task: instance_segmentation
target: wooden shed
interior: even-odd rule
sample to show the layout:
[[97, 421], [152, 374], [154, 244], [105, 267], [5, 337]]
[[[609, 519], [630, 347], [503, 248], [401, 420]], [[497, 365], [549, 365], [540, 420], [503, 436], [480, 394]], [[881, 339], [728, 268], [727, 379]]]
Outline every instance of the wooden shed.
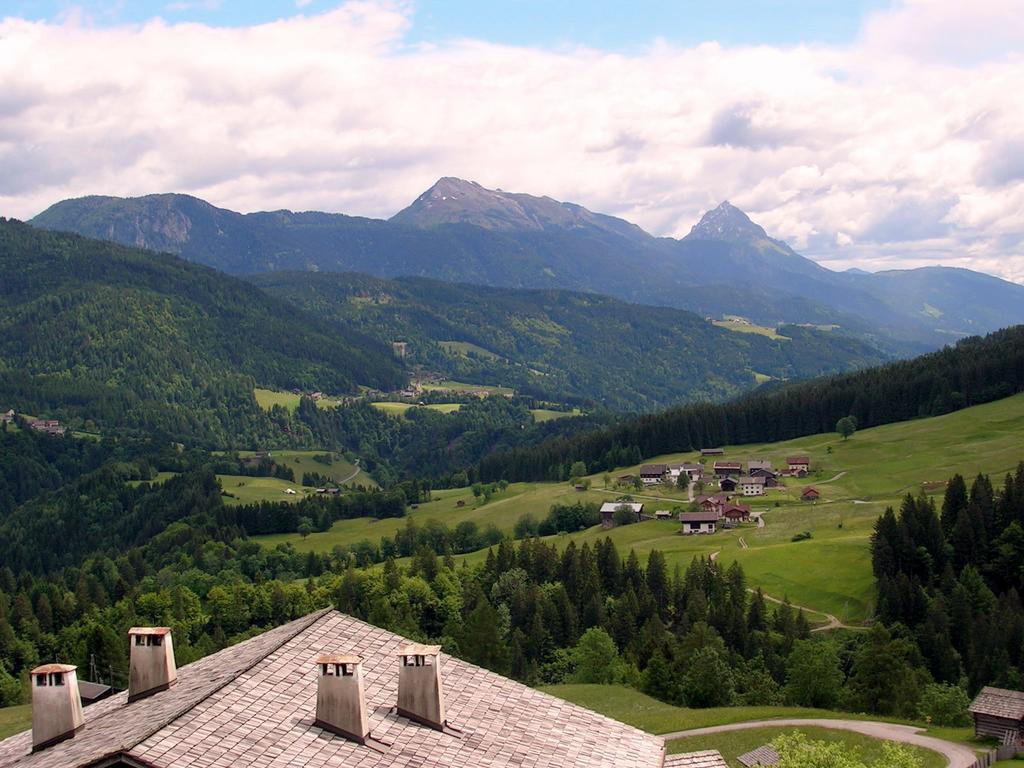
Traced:
[[985, 687], [979, 693], [970, 706], [969, 711], [973, 716], [976, 736], [997, 738], [1002, 744], [1020, 744], [1024, 731], [1024, 692], [990, 687]]

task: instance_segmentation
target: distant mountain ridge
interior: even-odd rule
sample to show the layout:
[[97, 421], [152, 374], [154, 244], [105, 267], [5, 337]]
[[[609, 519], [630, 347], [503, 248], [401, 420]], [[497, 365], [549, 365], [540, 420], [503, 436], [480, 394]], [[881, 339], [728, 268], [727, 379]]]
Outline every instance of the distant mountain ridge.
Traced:
[[381, 277], [414, 276], [511, 288], [558, 288], [606, 294], [630, 302], [687, 309], [707, 316], [740, 315], [769, 326], [781, 323], [835, 324], [892, 354], [907, 355], [938, 347], [954, 339], [1024, 322], [1024, 287], [979, 273], [941, 268], [868, 274], [830, 271], [775, 239], [736, 207], [726, 202], [706, 214], [684, 239], [655, 238], [631, 223], [549, 198], [487, 189], [474, 182], [445, 177], [388, 221], [322, 213], [281, 211], [239, 214], [184, 195], [155, 195], [130, 199], [90, 197], [56, 203], [31, 221], [34, 226], [74, 232], [156, 250], [165, 250], [234, 274], [286, 271], [360, 272]]

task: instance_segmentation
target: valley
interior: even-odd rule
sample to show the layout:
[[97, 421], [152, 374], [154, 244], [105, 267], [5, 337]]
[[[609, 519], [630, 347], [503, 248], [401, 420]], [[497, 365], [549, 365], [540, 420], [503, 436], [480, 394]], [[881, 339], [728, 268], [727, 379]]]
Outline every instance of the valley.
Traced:
[[[834, 433], [775, 443], [726, 447], [727, 458], [762, 458], [784, 467], [786, 456], [808, 455], [814, 471], [805, 479], [785, 478], [786, 488], [769, 490], [765, 497], [740, 499], [766, 520], [763, 529], [752, 524], [706, 536], [680, 536], [678, 520], [652, 520], [608, 530], [599, 527], [549, 539], [561, 550], [571, 541], [580, 545], [610, 538], [623, 553], [634, 549], [643, 559], [653, 549], [663, 553], [670, 568], [687, 566], [694, 557], [717, 555], [721, 563], [740, 562], [751, 585], [814, 611], [811, 622], [820, 622], [826, 612], [849, 624], [863, 623], [874, 616], [874, 578], [871, 572], [869, 539], [876, 521], [887, 506], [898, 508], [904, 495], [925, 492], [940, 499], [947, 479], [958, 473], [969, 479], [981, 472], [998, 479], [1015, 470], [1024, 457], [1024, 394], [944, 416], [862, 430], [846, 442]], [[338, 521], [329, 531], [304, 537], [286, 534], [257, 538], [266, 547], [287, 543], [300, 552], [330, 552], [336, 547], [377, 546], [382, 537], [391, 537], [410, 521], [422, 526], [434, 520], [453, 529], [460, 523], [494, 526], [509, 536], [522, 515], [543, 519], [551, 505], [608, 501], [627, 494], [655, 509], [687, 506], [686, 492], [656, 489], [605, 489], [603, 475], [590, 475], [591, 489], [580, 493], [567, 483], [513, 483], [490, 502], [478, 506], [469, 488], [434, 492], [434, 500], [410, 511], [406, 519]], [[680, 463], [700, 460], [699, 451], [651, 457], [646, 463]], [[799, 500], [803, 488], [810, 486], [822, 491], [821, 500], [812, 504]], [[637, 474], [641, 465], [617, 468], [610, 475]], [[792, 542], [792, 536], [807, 530], [814, 535], [808, 541]], [[485, 550], [464, 556], [471, 564], [483, 561]], [[718, 492], [710, 484], [707, 493]]]

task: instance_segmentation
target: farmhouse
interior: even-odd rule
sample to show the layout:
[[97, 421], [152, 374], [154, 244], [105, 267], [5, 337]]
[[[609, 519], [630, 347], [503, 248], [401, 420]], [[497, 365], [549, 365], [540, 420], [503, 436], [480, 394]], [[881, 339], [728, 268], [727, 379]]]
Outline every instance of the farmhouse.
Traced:
[[790, 474], [797, 476], [804, 476], [810, 471], [810, 459], [806, 456], [793, 456], [786, 459]]
[[731, 476], [739, 476], [742, 472], [742, 463], [730, 461], [716, 461], [713, 466], [714, 473], [716, 477]]
[[702, 534], [712, 534], [716, 532], [718, 522], [721, 516], [716, 512], [680, 512], [679, 519], [682, 525], [681, 533], [685, 535]]
[[721, 479], [719, 483], [720, 489], [727, 492], [736, 492], [738, 485], [738, 478], [727, 476]]
[[166, 768], [256, 766], [267, 768], [349, 766], [396, 768], [412, 766], [568, 768], [581, 765], [606, 768], [727, 768], [717, 752], [666, 756], [664, 740], [439, 652], [440, 647], [422, 645], [326, 608], [177, 669], [170, 629], [135, 627], [130, 634], [129, 689], [82, 709], [74, 665], [46, 665], [32, 670], [33, 728], [0, 742], [0, 765], [24, 768], [80, 768], [87, 766]]
[[739, 478], [738, 483], [739, 490], [742, 495], [746, 497], [757, 496], [763, 496], [765, 493], [765, 477], [750, 477], [748, 476]]
[[644, 509], [643, 503], [623, 501], [604, 502], [600, 509], [603, 527], [609, 528], [614, 526], [613, 516], [620, 508], [624, 508], [634, 513], [639, 522]]
[[820, 500], [820, 493], [815, 487], [808, 487], [803, 490], [801, 497], [802, 501], [809, 502]]
[[729, 501], [729, 496], [725, 494], [717, 494], [715, 495], [699, 496], [696, 501], [701, 511], [710, 512], [714, 511], [721, 518], [722, 512]]
[[722, 516], [731, 523], [735, 524], [741, 522], [746, 522], [750, 520], [750, 514], [751, 510], [749, 506], [729, 503], [724, 506], [722, 510]]
[[753, 477], [760, 477], [764, 479], [766, 488], [778, 487], [778, 474], [772, 469], [772, 465], [770, 461], [760, 460], [750, 460], [748, 463], [748, 476]]
[[701, 463], [684, 463], [682, 466], [682, 471], [686, 473], [690, 476], [691, 481], [699, 481], [703, 475], [704, 467]]
[[664, 464], [649, 464], [641, 467], [639, 473], [641, 480], [644, 485], [654, 485], [663, 482], [670, 469]]
[[682, 463], [680, 464], [668, 464], [668, 471], [669, 476], [673, 482], [677, 482], [681, 475], [686, 474], [691, 482], [696, 482], [703, 476], [703, 465], [690, 463]]
[[1020, 745], [1024, 736], [1024, 692], [985, 686], [970, 705], [969, 710], [973, 717], [976, 737], [992, 737], [1007, 745]]

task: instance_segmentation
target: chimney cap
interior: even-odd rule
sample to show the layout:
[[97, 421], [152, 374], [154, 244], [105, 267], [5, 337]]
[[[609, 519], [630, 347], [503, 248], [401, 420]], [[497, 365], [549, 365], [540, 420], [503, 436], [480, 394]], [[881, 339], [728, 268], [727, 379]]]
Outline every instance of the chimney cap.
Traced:
[[361, 656], [349, 654], [320, 654], [313, 662], [317, 664], [360, 664], [362, 660]]
[[76, 670], [78, 666], [56, 663], [49, 664], [43, 665], [31, 670], [32, 675], [38, 674], [61, 673], [71, 672]]
[[168, 627], [133, 627], [128, 630], [128, 635], [158, 635], [163, 636], [171, 633], [171, 629]]
[[397, 655], [402, 656], [438, 656], [441, 650], [441, 645], [409, 644], [400, 650]]

